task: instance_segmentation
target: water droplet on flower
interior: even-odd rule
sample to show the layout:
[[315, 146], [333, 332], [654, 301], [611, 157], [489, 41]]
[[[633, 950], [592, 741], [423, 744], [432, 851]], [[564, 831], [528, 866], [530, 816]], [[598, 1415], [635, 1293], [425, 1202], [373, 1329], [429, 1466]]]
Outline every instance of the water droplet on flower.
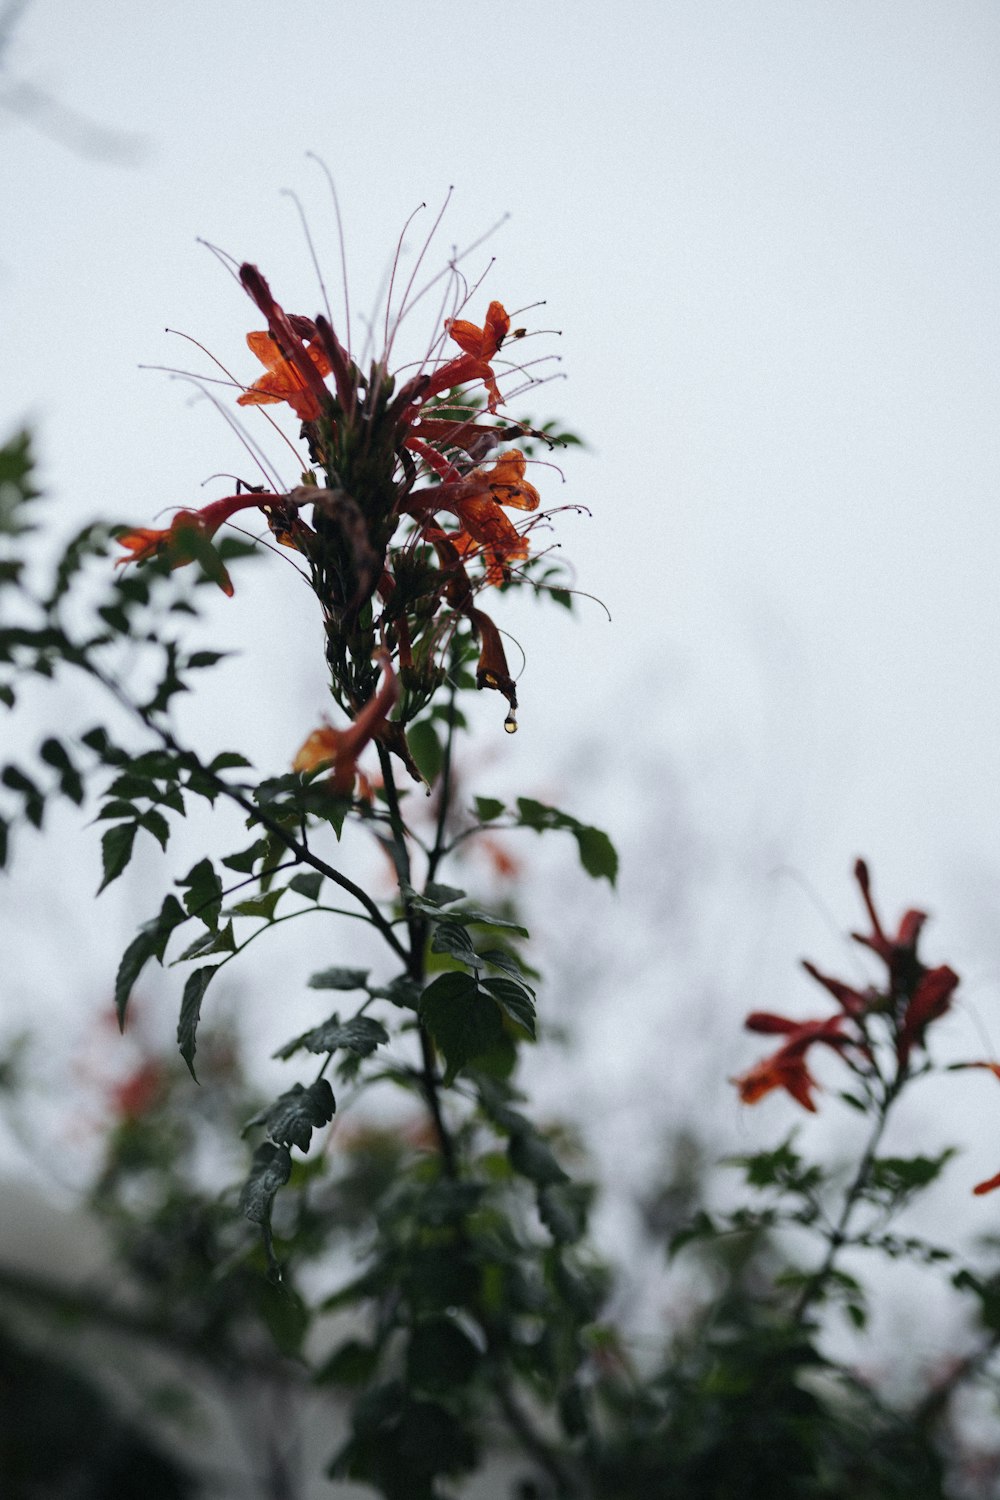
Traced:
[[509, 734], [513, 734], [517, 732], [518, 726], [517, 720], [513, 711], [510, 711], [504, 721], [504, 729]]

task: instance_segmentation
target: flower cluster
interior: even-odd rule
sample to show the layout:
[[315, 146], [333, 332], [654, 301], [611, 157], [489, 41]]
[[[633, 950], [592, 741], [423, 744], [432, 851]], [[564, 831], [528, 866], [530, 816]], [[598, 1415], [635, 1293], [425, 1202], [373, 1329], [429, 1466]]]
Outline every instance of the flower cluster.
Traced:
[[[752, 1012], [744, 1023], [750, 1031], [785, 1037], [779, 1049], [733, 1080], [744, 1102], [753, 1104], [774, 1089], [785, 1089], [802, 1107], [815, 1112], [813, 1092], [818, 1086], [807, 1066], [808, 1052], [819, 1043], [834, 1049], [862, 1081], [898, 1086], [910, 1068], [913, 1049], [923, 1046], [928, 1027], [948, 1010], [960, 977], [948, 966], [926, 967], [917, 954], [917, 942], [927, 914], [911, 909], [903, 916], [895, 933], [886, 932], [874, 903], [866, 863], [858, 859], [854, 871], [872, 928], [869, 933], [852, 933], [854, 940], [874, 952], [886, 968], [882, 984], [860, 989], [824, 974], [807, 960], [802, 963], [806, 970], [837, 1002], [839, 1009], [834, 1015], [816, 1020], [796, 1021], [768, 1012]], [[885, 1076], [878, 1043], [888, 1041], [891, 1060], [889, 1076]]]
[[[444, 677], [444, 659], [456, 640], [476, 641], [478, 687], [498, 690], [508, 701], [507, 729], [516, 729], [517, 696], [498, 628], [475, 601], [481, 588], [509, 583], [530, 557], [527, 532], [538, 519], [539, 493], [526, 477], [528, 461], [520, 447], [500, 448], [513, 437], [544, 437], [521, 424], [498, 421], [494, 415], [503, 402], [497, 359], [506, 339], [523, 336], [499, 301], [490, 302], [481, 326], [459, 317], [446, 318], [429, 356], [401, 383], [389, 372], [387, 353], [362, 372], [324, 315], [312, 319], [284, 312], [258, 268], [244, 263], [238, 277], [268, 326], [248, 334], [247, 343], [266, 371], [237, 397], [241, 407], [286, 403], [300, 420], [309, 460], [301, 484], [287, 492], [251, 490], [214, 501], [198, 510], [181, 509], [166, 528], [129, 530], [119, 537], [127, 562], [160, 558], [170, 569], [195, 561], [230, 595], [233, 585], [212, 540], [219, 528], [242, 510], [262, 511], [276, 540], [300, 553], [322, 609], [333, 696], [369, 739], [376, 738], [410, 765], [402, 727], [427, 704]], [[301, 770], [329, 761], [336, 791], [347, 794], [354, 782], [354, 735], [327, 727], [310, 736], [296, 763]], [[511, 521], [507, 510], [532, 514], [526, 526]], [[377, 689], [379, 661], [385, 669], [383, 688]], [[449, 340], [460, 351], [449, 355], [442, 346]]]

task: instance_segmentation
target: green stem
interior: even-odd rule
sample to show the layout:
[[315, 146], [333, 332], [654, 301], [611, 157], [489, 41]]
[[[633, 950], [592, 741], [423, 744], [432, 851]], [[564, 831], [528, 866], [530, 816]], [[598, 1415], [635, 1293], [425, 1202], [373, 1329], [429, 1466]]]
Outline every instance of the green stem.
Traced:
[[[422, 1022], [417, 1021], [421, 1052], [421, 1082], [426, 1101], [434, 1126], [445, 1172], [453, 1181], [458, 1175], [457, 1155], [454, 1141], [445, 1121], [441, 1101], [436, 1057], [433, 1041]], [[411, 868], [406, 829], [401, 814], [391, 758], [388, 751], [380, 744], [378, 748], [387, 807], [393, 832], [393, 858], [400, 882], [411, 883]], [[427, 937], [427, 921], [418, 911], [407, 908], [409, 951], [407, 958], [407, 974], [421, 989], [425, 978], [424, 955]]]
[[850, 1223], [865, 1185], [887, 1124], [889, 1112], [902, 1086], [905, 1075], [900, 1072], [887, 1087], [879, 1106], [879, 1112], [853, 1178], [845, 1193], [839, 1216], [829, 1231], [826, 1254], [821, 1264], [804, 1285], [793, 1311], [793, 1323], [802, 1324], [809, 1309], [822, 1293], [840, 1252], [847, 1240]]

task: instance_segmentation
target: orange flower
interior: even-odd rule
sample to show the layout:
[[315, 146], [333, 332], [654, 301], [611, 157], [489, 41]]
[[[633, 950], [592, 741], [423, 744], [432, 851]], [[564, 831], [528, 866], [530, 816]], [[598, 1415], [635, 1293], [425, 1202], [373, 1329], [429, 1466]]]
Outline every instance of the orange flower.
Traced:
[[483, 381], [488, 394], [487, 408], [492, 414], [503, 401], [489, 362], [499, 350], [509, 329], [510, 319], [501, 303], [492, 300], [487, 311], [483, 328], [462, 319], [447, 319], [444, 326], [449, 335], [465, 351], [463, 355], [448, 361], [430, 376], [426, 385], [421, 385], [421, 400], [425, 401], [434, 395], [470, 381]]
[[450, 337], [467, 353], [486, 363], [494, 356], [501, 346], [509, 330], [510, 319], [503, 306], [499, 301], [494, 300], [489, 304], [483, 329], [464, 319], [447, 319], [444, 326]]
[[169, 527], [160, 530], [140, 529], [123, 533], [116, 539], [129, 555], [117, 559], [116, 566], [148, 560], [162, 553], [168, 557], [171, 569], [185, 565], [198, 559], [227, 595], [232, 596], [233, 586], [226, 570], [214, 550], [206, 545], [221, 525], [239, 510], [263, 506], [280, 498], [270, 494], [250, 493], [221, 498], [196, 511], [181, 509], [174, 516]]
[[475, 468], [464, 478], [446, 480], [435, 487], [414, 492], [411, 498], [411, 513], [425, 515], [441, 509], [450, 510], [461, 521], [462, 531], [448, 535], [459, 554], [480, 553], [485, 559], [487, 582], [497, 584], [507, 581], [509, 562], [525, 559], [529, 553], [528, 542], [504, 513], [501, 505], [533, 512], [540, 503], [536, 488], [524, 479], [526, 460], [523, 453], [515, 449], [502, 454], [490, 469]]
[[336, 796], [351, 797], [359, 773], [356, 762], [361, 752], [386, 724], [388, 713], [398, 698], [398, 681], [390, 666], [388, 657], [383, 657], [384, 678], [378, 691], [360, 711], [348, 729], [340, 730], [326, 724], [309, 735], [295, 756], [292, 767], [295, 772], [308, 773], [327, 765], [331, 767], [329, 788]]
[[[237, 399], [240, 405], [254, 405], [287, 402], [302, 421], [314, 421], [321, 414], [319, 401], [303, 375], [282, 351], [274, 335], [268, 330], [249, 332], [246, 337], [249, 348], [268, 371]], [[331, 367], [314, 325], [307, 319], [291, 316], [288, 321], [293, 325], [303, 325], [304, 351], [321, 377], [331, 374]]]

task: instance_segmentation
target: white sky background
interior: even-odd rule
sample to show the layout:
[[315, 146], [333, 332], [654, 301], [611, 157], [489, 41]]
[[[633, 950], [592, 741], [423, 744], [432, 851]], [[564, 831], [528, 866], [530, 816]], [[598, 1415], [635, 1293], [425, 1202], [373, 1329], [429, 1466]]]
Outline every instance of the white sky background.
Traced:
[[[585, 906], [581, 886], [537, 922], [553, 941], [594, 942], [597, 971], [624, 945], [636, 974], [587, 1004], [577, 1085], [618, 1141], [642, 1127], [644, 1101], [689, 1100], [759, 1052], [737, 1029], [748, 1008], [824, 1009], [793, 970], [800, 952], [843, 972], [849, 960], [798, 881], [810, 883], [840, 928], [860, 921], [848, 874], [855, 854], [867, 854], [890, 917], [910, 903], [935, 912], [927, 953], [967, 975], [967, 1009], [945, 1024], [957, 1053], [981, 1054], [980, 1021], [999, 1049], [1000, 758], [997, 374], [1000, 214], [1000, 13], [992, 3], [807, 3], [570, 3], [487, 6], [174, 1], [159, 7], [33, 0], [7, 53], [7, 75], [46, 88], [62, 105], [143, 142], [136, 165], [85, 158], [23, 120], [0, 116], [0, 409], [5, 427], [34, 422], [53, 513], [68, 530], [99, 513], [147, 525], [164, 507], [201, 504], [229, 488], [200, 482], [218, 469], [253, 475], [221, 418], [186, 387], [139, 364], [209, 368], [163, 327], [188, 331], [250, 381], [258, 373], [242, 339], [260, 317], [195, 236], [259, 264], [287, 309], [312, 315], [321, 301], [287, 186], [301, 194], [337, 313], [340, 271], [326, 186], [307, 149], [326, 159], [341, 193], [354, 307], [369, 307], [402, 223], [419, 201], [430, 205], [406, 238], [415, 247], [450, 184], [457, 189], [429, 268], [511, 212], [472, 267], [499, 258], [469, 316], [495, 295], [512, 308], [544, 296], [567, 376], [516, 407], [536, 419], [556, 414], [593, 443], [540, 483], [544, 502], [581, 501], [594, 518], [559, 523], [581, 585], [607, 601], [613, 625], [584, 600], [574, 624], [553, 609], [519, 608], [515, 628], [527, 651], [518, 737], [500, 735], [502, 706], [484, 704], [478, 733], [492, 763], [474, 789], [529, 792], [601, 821], [624, 845], [623, 898]], [[247, 653], [197, 733], [228, 747], [247, 737], [262, 768], [281, 770], [323, 707], [316, 634], [285, 569], [249, 566], [211, 627]], [[149, 857], [146, 890], [104, 896], [106, 919], [79, 907], [96, 884], [97, 841], [66, 820], [59, 852], [39, 844], [25, 868], [47, 952], [13, 1008], [93, 1006], [135, 923], [159, 905], [164, 867]], [[794, 1110], [772, 1099], [747, 1121], [720, 1083], [710, 1106], [742, 1140], [772, 1139]], [[989, 1133], [966, 1157], [970, 1182], [1000, 1167], [1000, 1098], [972, 1088]], [[82, 923], [81, 977], [67, 981], [52, 923]], [[63, 870], [81, 864], [80, 897], [67, 895]], [[663, 937], [668, 957], [657, 970], [645, 961]]]

